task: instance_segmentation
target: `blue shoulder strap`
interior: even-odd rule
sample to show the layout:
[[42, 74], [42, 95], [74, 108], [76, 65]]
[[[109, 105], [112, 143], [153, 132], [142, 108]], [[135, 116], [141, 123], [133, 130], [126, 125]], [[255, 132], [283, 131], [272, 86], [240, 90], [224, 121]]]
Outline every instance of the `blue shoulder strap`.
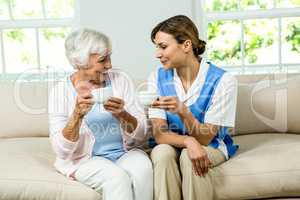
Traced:
[[212, 98], [219, 83], [222, 77], [225, 72], [223, 69], [219, 68], [212, 64], [208, 62], [209, 66], [203, 86], [201, 90], [200, 95], [196, 102], [192, 105], [191, 104], [190, 109], [193, 113], [196, 118], [202, 123], [204, 122], [204, 115], [205, 113], [209, 108], [211, 104], [213, 98]]
[[174, 73], [173, 69], [165, 70], [165, 69], [161, 67], [158, 71], [158, 78], [157, 82], [158, 84], [158, 89], [161, 96], [177, 96], [173, 81], [174, 77]]

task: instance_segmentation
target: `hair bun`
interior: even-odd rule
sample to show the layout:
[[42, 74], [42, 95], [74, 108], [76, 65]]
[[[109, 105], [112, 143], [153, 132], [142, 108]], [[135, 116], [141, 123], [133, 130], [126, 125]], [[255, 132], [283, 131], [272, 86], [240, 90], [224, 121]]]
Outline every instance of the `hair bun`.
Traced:
[[202, 55], [205, 51], [206, 47], [206, 42], [200, 39], [198, 39], [198, 44], [196, 48], [196, 52], [194, 52], [198, 55]]

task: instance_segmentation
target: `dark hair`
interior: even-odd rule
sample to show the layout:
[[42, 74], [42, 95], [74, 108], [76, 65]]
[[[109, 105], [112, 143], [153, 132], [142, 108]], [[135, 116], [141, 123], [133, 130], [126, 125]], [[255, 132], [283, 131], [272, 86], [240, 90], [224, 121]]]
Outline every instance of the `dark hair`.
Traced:
[[200, 39], [199, 38], [199, 33], [197, 28], [195, 24], [187, 16], [181, 15], [176, 15], [161, 22], [155, 27], [153, 29], [151, 33], [151, 39], [153, 43], [156, 35], [159, 31], [167, 33], [172, 35], [176, 40], [179, 44], [181, 44], [185, 41], [189, 39], [192, 42], [193, 52], [196, 57], [204, 53], [206, 44], [206, 42]]

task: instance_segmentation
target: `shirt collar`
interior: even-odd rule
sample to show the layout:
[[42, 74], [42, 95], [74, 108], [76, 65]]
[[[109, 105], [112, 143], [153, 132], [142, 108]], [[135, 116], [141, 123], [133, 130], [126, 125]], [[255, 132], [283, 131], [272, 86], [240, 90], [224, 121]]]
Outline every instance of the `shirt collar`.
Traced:
[[[202, 58], [200, 63], [200, 67], [196, 77], [191, 86], [189, 89], [186, 94], [186, 98], [190, 98], [188, 97], [192, 95], [193, 91], [197, 91], [198, 88], [202, 86], [205, 80], [206, 75], [208, 71], [209, 65], [207, 62], [208, 61], [204, 58]], [[179, 86], [176, 88], [184, 91], [184, 89], [182, 83], [177, 73], [176, 69], [174, 69], [174, 82], [178, 83], [174, 85]]]

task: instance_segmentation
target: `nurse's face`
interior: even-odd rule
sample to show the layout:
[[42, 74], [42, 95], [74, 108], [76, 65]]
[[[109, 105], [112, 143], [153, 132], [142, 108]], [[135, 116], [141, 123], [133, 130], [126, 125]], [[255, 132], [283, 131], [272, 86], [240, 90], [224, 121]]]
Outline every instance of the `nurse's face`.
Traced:
[[166, 69], [175, 68], [182, 66], [183, 62], [186, 57], [186, 53], [185, 53], [183, 44], [179, 44], [174, 37], [170, 34], [163, 32], [160, 31], [156, 33], [154, 41], [156, 45], [157, 49], [156, 50], [156, 58], [158, 58], [162, 64]]

